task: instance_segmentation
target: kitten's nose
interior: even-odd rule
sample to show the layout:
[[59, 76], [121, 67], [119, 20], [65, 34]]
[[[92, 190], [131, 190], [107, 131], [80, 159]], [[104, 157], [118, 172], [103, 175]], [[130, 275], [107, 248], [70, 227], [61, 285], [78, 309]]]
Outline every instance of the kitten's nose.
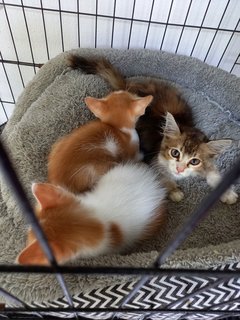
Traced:
[[184, 172], [184, 171], [186, 167], [184, 166], [177, 166], [176, 169], [178, 173], [180, 173]]

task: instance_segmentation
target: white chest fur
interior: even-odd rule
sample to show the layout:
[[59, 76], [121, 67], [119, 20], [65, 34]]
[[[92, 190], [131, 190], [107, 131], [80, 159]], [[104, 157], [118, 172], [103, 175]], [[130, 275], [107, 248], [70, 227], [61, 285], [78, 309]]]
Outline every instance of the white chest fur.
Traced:
[[126, 128], [125, 127], [121, 129], [121, 131], [128, 134], [129, 136], [130, 134], [131, 143], [135, 144], [139, 144], [139, 137], [136, 130], [134, 129], [132, 129]]
[[140, 153], [139, 146], [139, 137], [137, 131], [134, 129], [132, 129], [126, 128], [125, 127], [121, 129], [121, 131], [128, 134], [129, 136], [130, 134], [130, 143], [137, 147], [138, 151], [135, 158], [137, 161], [141, 161], [143, 159], [143, 155], [141, 151]]

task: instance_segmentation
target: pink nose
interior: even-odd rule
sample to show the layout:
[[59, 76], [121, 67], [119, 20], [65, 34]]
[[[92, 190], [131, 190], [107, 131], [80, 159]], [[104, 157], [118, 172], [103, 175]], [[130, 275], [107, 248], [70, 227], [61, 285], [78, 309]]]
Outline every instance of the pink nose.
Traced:
[[184, 172], [185, 168], [184, 166], [180, 167], [176, 167], [178, 173], [180, 173]]

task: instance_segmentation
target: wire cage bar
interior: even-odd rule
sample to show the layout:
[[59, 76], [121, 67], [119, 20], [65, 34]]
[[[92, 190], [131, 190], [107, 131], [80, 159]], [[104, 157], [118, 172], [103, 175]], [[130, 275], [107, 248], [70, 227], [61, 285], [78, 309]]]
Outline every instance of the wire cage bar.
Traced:
[[[240, 8], [237, 0], [223, 0], [217, 5], [216, 1], [208, 0], [201, 4], [199, 0], [185, 1], [183, 6], [183, 1], [165, 0], [161, 4], [157, 1], [150, 1], [147, 5], [140, 1], [131, 0], [125, 11], [122, 3], [116, 0], [110, 3], [105, 0], [109, 7], [102, 1], [89, 1], [89, 10], [82, 1], [71, 1], [68, 8], [64, 2], [54, 0], [52, 6], [42, 0], [38, 3], [26, 1], [0, 1], [1, 20], [5, 21], [3, 31], [3, 38], [6, 43], [2, 47], [0, 62], [3, 69], [0, 74], [6, 92], [11, 91], [11, 95], [4, 93], [1, 98], [9, 116], [12, 111], [11, 105], [15, 102], [16, 98], [29, 80], [43, 63], [58, 53], [74, 47], [86, 47], [136, 48], [146, 48], [158, 50], [164, 50], [196, 57], [204, 61], [233, 73], [239, 76], [239, 40], [240, 34], [238, 13], [232, 14]], [[54, 15], [59, 33], [57, 43], [50, 32], [49, 15]], [[36, 36], [31, 15], [36, 16], [40, 24], [41, 38]], [[22, 23], [22, 29], [18, 32], [11, 16], [16, 11], [20, 17], [18, 23]], [[75, 36], [69, 42], [69, 26], [67, 18], [76, 26]], [[20, 33], [26, 33], [25, 55], [19, 41]], [[9, 70], [14, 73], [17, 88], [13, 88], [12, 81], [9, 81]], [[85, 21], [91, 28], [91, 34], [84, 35], [85, 29], [84, 25]], [[141, 5], [146, 11], [145, 15], [140, 13]], [[7, 118], [4, 114], [0, 123], [6, 122]], [[54, 41], [57, 50], [52, 48], [51, 41]], [[14, 63], [17, 68], [8, 68]], [[158, 18], [160, 11], [166, 12]], [[42, 44], [39, 49], [39, 38]], [[101, 36], [104, 30], [104, 40]], [[13, 49], [7, 51], [8, 46]], [[178, 16], [178, 11], [183, 13]]]
[[[199, 58], [205, 62], [224, 69], [233, 74], [240, 75], [240, 19], [239, 15], [240, 9], [238, 0], [224, 0], [220, 1], [217, 20], [211, 23], [216, 10], [216, 1], [209, 0], [200, 5], [201, 1], [195, 0], [184, 1], [168, 0], [161, 2], [164, 9], [164, 14], [158, 18], [160, 2], [156, 0], [152, 0], [147, 2], [134, 0], [128, 2], [127, 12], [120, 0], [108, 1], [99, 0], [89, 1], [89, 8], [80, 0], [70, 1], [68, 5], [62, 0], [57, 0], [50, 5], [47, 1], [41, 0], [32, 2], [27, 0], [11, 1], [1, 0], [0, 5], [0, 16], [4, 21], [4, 31], [7, 35], [0, 53], [0, 79], [3, 83], [0, 100], [0, 107], [3, 113], [0, 118], [0, 125], [7, 122], [20, 93], [32, 77], [43, 64], [57, 54], [74, 47], [89, 47], [98, 48], [102, 47], [117, 48], [145, 48], [170, 51], [177, 54], [183, 54]], [[148, 319], [149, 315], [161, 313], [169, 315], [176, 313], [182, 313], [181, 320], [187, 314], [210, 314], [218, 315], [220, 319], [227, 316], [240, 316], [240, 311], [232, 310], [225, 310], [224, 306], [230, 302], [216, 304], [213, 309], [196, 310], [178, 309], [178, 301], [173, 302], [166, 308], [128, 308], [128, 302], [149, 279], [155, 276], [163, 275], [207, 277], [210, 281], [193, 294], [202, 292], [213, 284], [220, 283], [226, 280], [239, 279], [240, 271], [214, 270], [162, 269], [161, 266], [167, 259], [191, 233], [196, 226], [206, 217], [210, 209], [229, 186], [240, 177], [240, 158], [227, 174], [219, 185], [195, 210], [150, 268], [127, 268], [75, 267], [58, 265], [52, 251], [19, 181], [2, 142], [0, 142], [0, 167], [6, 182], [11, 188], [26, 218], [31, 225], [50, 263], [48, 267], [36, 266], [0, 265], [0, 273], [44, 273], [55, 274], [68, 304], [68, 308], [50, 307], [46, 308], [36, 307], [30, 307], [23, 301], [0, 287], [0, 293], [12, 301], [13, 306], [0, 309], [0, 319], [28, 319], [39, 318], [50, 319], [56, 317], [56, 313], [62, 312], [76, 319], [82, 319], [89, 314], [106, 312], [106, 319], [120, 318], [122, 314], [131, 312], [144, 314], [143, 319]], [[97, 274], [106, 276], [112, 274], [138, 276], [140, 279], [121, 302], [118, 308], [83, 308], [75, 307], [73, 299], [64, 278], [64, 274], [73, 274], [86, 275]], [[19, 45], [19, 35], [16, 30], [12, 17], [13, 11], [22, 17], [21, 31], [26, 35], [24, 45], [28, 49], [24, 52]], [[55, 16], [58, 32], [58, 40], [55, 44], [56, 48], [52, 47], [53, 35], [50, 31], [49, 20], [50, 15]], [[30, 14], [35, 14], [41, 24], [41, 50], [39, 50], [39, 39], [33, 31], [33, 21]], [[74, 21], [75, 29], [74, 35], [69, 41], [65, 33], [69, 32], [67, 19]], [[84, 29], [86, 25], [91, 26], [89, 35], [84, 36]], [[184, 15], [178, 17], [176, 13], [180, 8], [184, 8]], [[201, 13], [196, 23], [193, 22], [200, 8]], [[140, 14], [141, 6], [145, 8], [146, 13]], [[182, 298], [182, 301], [191, 298], [190, 294]], [[104, 30], [105, 40], [101, 39]], [[238, 298], [231, 302], [240, 302]], [[207, 41], [202, 38], [207, 35]], [[231, 15], [232, 21], [228, 22]], [[137, 36], [141, 32], [141, 37]]]

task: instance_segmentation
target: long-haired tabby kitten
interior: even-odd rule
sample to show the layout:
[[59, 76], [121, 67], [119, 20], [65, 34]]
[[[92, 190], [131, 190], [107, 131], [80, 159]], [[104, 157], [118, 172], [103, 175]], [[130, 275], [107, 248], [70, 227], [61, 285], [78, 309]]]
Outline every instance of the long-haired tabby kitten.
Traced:
[[[200, 175], [205, 177], [209, 186], [214, 187], [218, 184], [221, 178], [220, 174], [214, 163], [214, 158], [220, 154], [233, 142], [229, 139], [214, 140], [209, 141], [205, 134], [195, 127], [192, 115], [191, 109], [176, 88], [160, 81], [152, 79], [135, 81], [126, 79], [109, 61], [103, 58], [87, 58], [78, 56], [71, 54], [69, 57], [69, 65], [74, 69], [79, 69], [88, 74], [96, 74], [100, 76], [110, 84], [114, 90], [124, 90], [141, 96], [152, 95], [153, 99], [146, 111], [137, 122], [136, 127], [140, 140], [140, 147], [144, 154], [144, 158], [145, 162], [154, 164], [165, 177], [166, 183], [170, 198], [174, 201], [180, 201], [184, 196], [177, 184], [176, 180], [189, 176]], [[231, 187], [221, 198], [222, 201], [231, 204], [236, 203], [238, 196]]]
[[123, 91], [110, 93], [107, 97], [99, 99], [91, 97], [85, 98], [85, 103], [98, 119], [89, 122], [60, 139], [54, 144], [50, 153], [48, 164], [48, 182], [67, 187], [70, 191], [78, 193], [86, 191], [92, 188], [99, 178], [111, 168], [120, 163], [133, 160], [140, 160], [141, 155], [139, 151], [139, 139], [135, 129], [135, 124], [138, 118], [144, 113], [147, 106], [152, 101], [152, 96], [139, 97], [133, 94]]

